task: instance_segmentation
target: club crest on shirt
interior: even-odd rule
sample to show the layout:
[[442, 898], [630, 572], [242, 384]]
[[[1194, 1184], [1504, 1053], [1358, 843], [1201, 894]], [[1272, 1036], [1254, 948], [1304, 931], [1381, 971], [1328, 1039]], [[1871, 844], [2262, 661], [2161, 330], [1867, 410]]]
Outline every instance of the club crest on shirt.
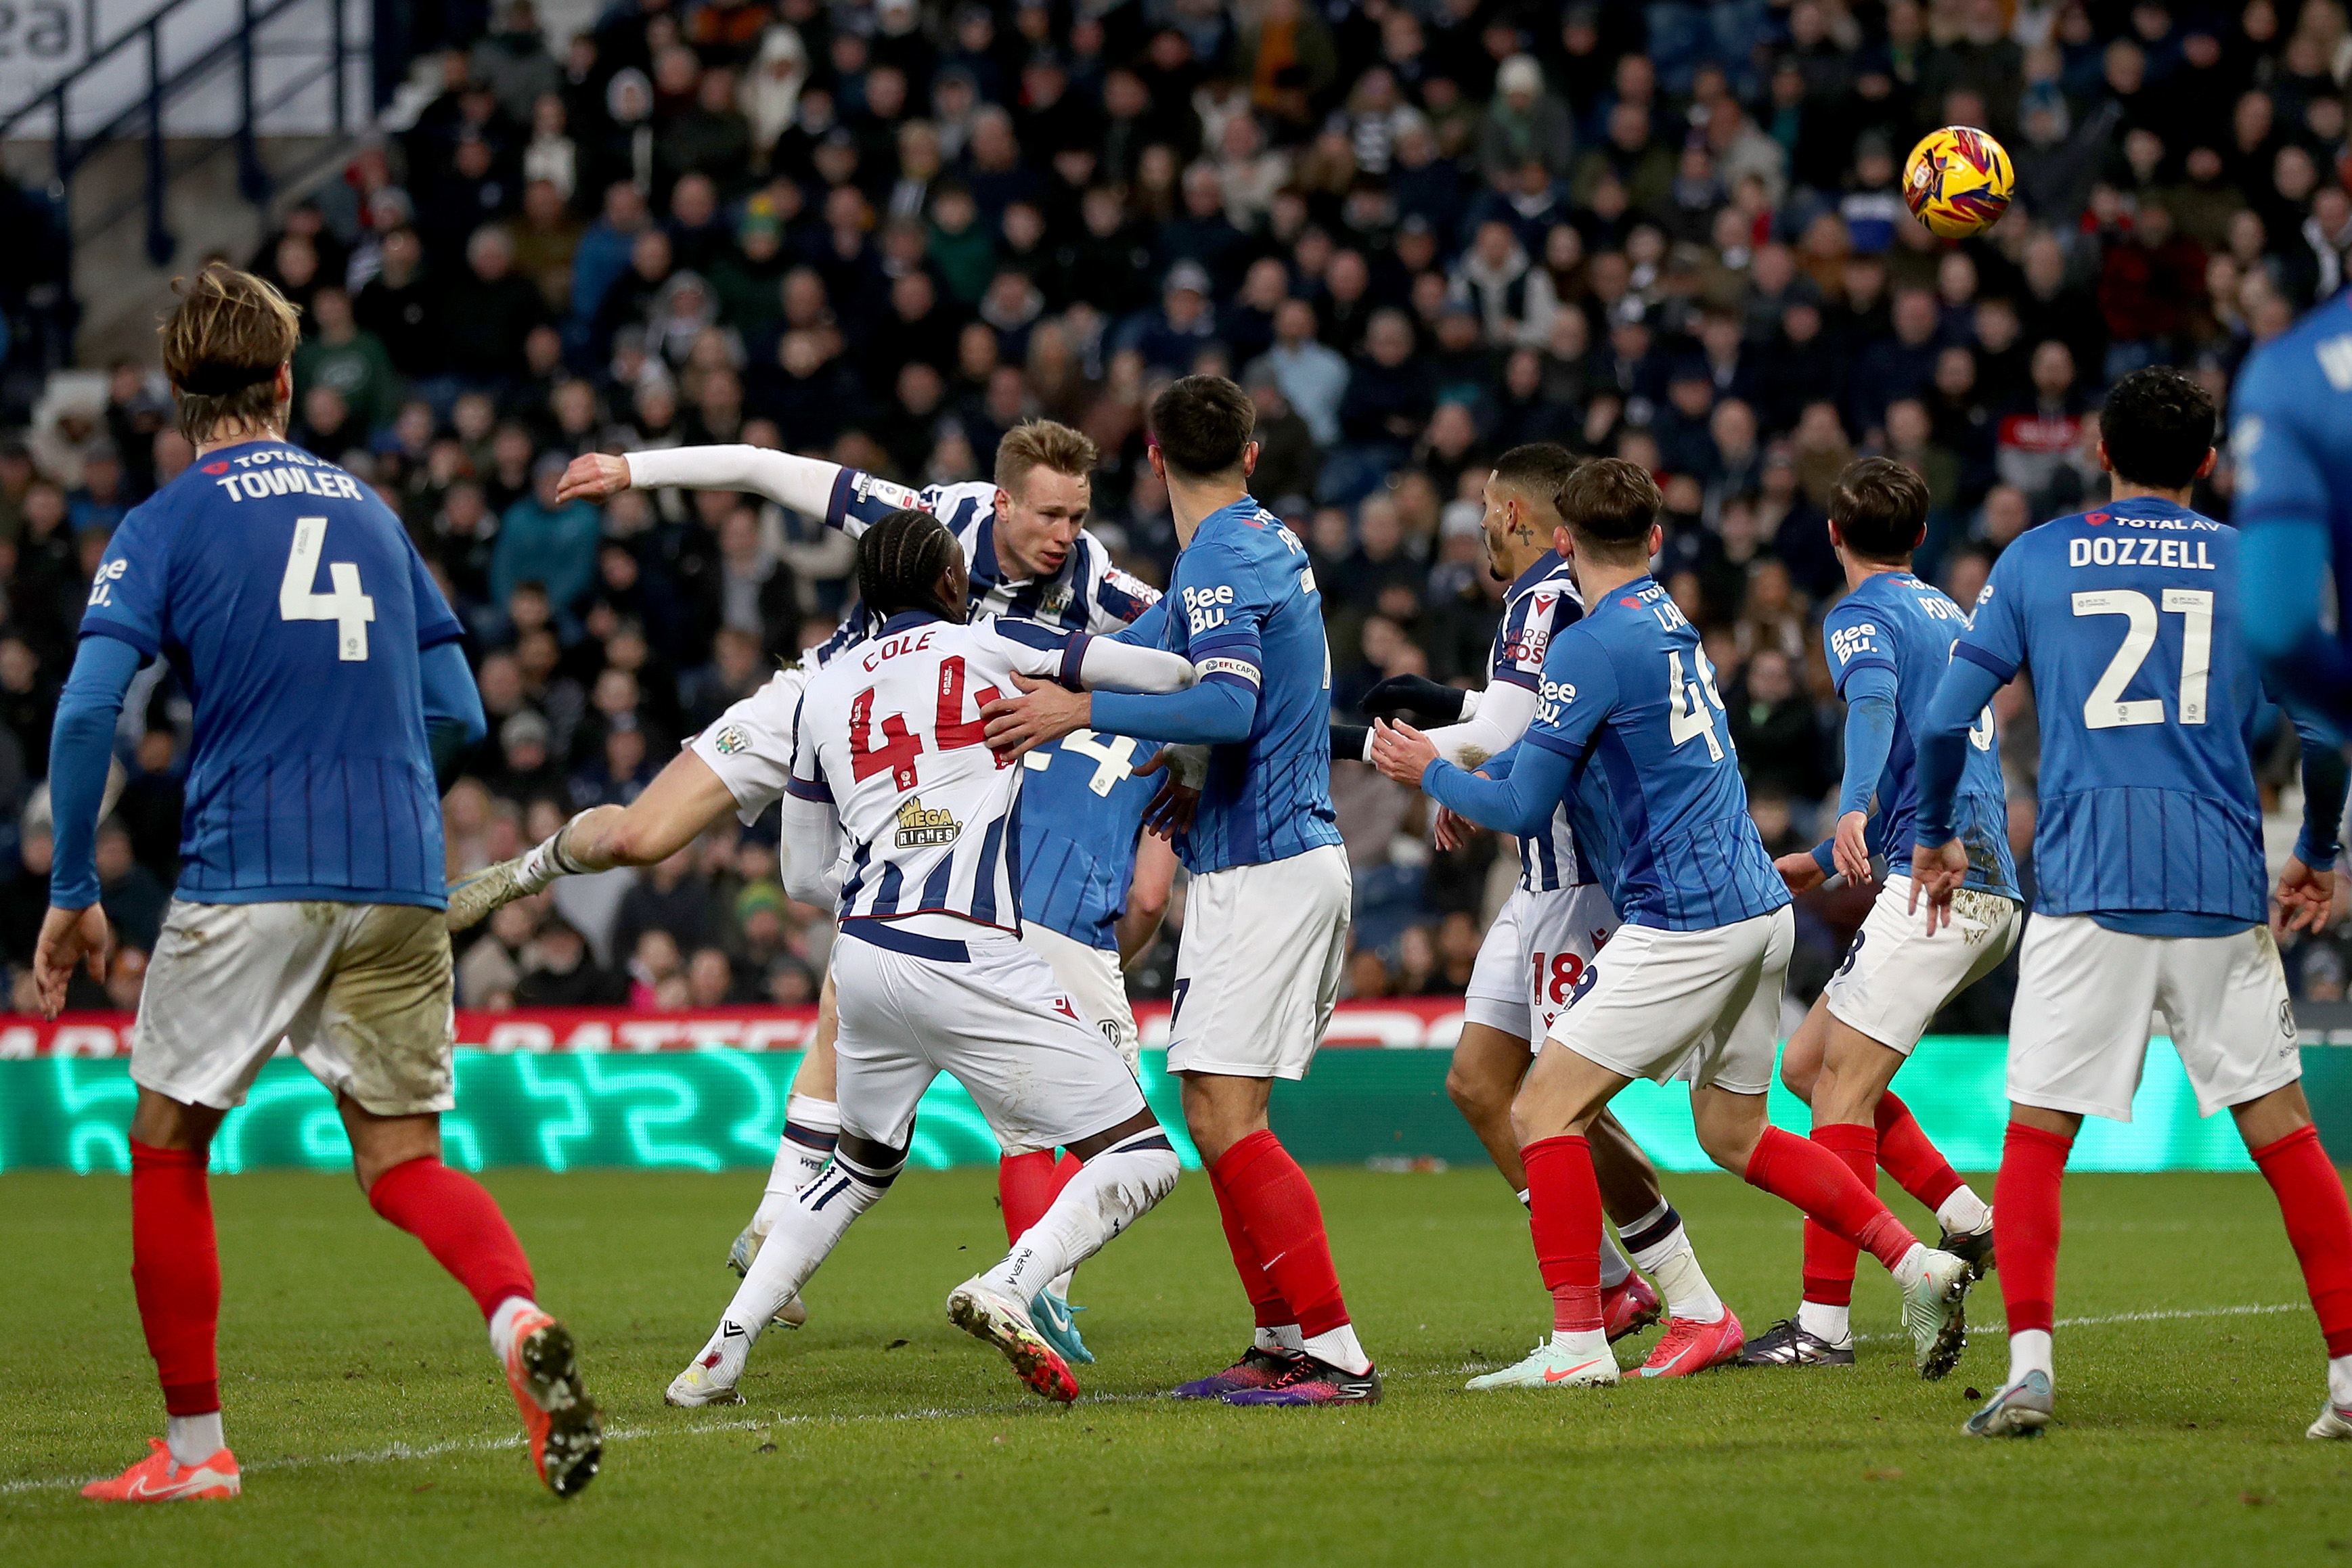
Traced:
[[1039, 616], [1045, 618], [1058, 618], [1067, 611], [1072, 601], [1073, 595], [1071, 588], [1066, 584], [1055, 584], [1041, 596], [1038, 608]]
[[895, 845], [902, 849], [941, 846], [952, 843], [960, 836], [961, 826], [948, 809], [926, 809], [917, 796], [910, 796], [899, 807], [897, 815], [898, 825], [894, 837]]
[[723, 756], [734, 756], [747, 749], [749, 743], [748, 738], [740, 727], [730, 724], [720, 730], [713, 741], [714, 749]]

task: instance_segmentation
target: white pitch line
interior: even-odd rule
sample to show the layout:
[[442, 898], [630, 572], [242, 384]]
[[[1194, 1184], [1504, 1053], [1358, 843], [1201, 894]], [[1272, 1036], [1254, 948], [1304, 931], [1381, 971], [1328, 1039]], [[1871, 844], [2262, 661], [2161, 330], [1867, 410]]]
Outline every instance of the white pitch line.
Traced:
[[[930, 1407], [863, 1414], [803, 1414], [659, 1427], [635, 1427], [609, 1429], [604, 1434], [606, 1445], [654, 1437], [695, 1437], [812, 1426], [933, 1421], [998, 1416], [1037, 1407], [1031, 1403], [1007, 1403], [963, 1407]], [[499, 1437], [455, 1439], [427, 1444], [394, 1443], [373, 1449], [336, 1454], [258, 1459], [240, 1467], [242, 1474], [258, 1474], [346, 1465], [369, 1465], [431, 1458], [451, 1454], [496, 1452], [522, 1447], [520, 1434]], [[2149, 1322], [2215, 1319], [2310, 1311], [2307, 1301], [2185, 1310], [2147, 1311], [2056, 1320], [2056, 1327], [2083, 1328]], [[0, 1481], [0, 1497], [79, 1489], [90, 1477]], [[1157, 1402], [1163, 1395], [1118, 1394], [1084, 1396], [1084, 1406]], [[1450, 1376], [1488, 1369], [1482, 1364], [1465, 1364], [1461, 1369], [1397, 1375]], [[1907, 1338], [1894, 1334], [1857, 1334], [1857, 1342]]]

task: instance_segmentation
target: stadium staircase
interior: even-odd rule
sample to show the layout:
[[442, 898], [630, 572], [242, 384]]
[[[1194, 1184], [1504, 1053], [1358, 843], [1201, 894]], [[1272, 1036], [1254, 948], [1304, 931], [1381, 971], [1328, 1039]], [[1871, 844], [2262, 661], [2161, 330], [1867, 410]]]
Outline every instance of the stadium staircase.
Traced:
[[[100, 366], [118, 352], [152, 357], [154, 314], [167, 300], [170, 278], [217, 250], [242, 260], [269, 228], [276, 204], [294, 199], [339, 168], [394, 98], [373, 63], [373, 6], [365, 0], [162, 0], [26, 100], [0, 105], [0, 136], [12, 174], [51, 204], [70, 250], [72, 287], [80, 319], [43, 348], [49, 366]], [[278, 134], [299, 108], [301, 133]]]

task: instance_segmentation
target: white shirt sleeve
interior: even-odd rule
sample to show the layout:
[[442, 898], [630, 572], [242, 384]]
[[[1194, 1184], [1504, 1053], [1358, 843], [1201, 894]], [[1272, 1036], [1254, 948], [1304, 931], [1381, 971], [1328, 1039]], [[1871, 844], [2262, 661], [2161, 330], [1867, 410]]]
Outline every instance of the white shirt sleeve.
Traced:
[[795, 719], [794, 746], [788, 780], [780, 798], [781, 846], [784, 855], [780, 873], [787, 894], [796, 901], [827, 910], [836, 906], [842, 880], [839, 821], [837, 809], [815, 745], [808, 734], [804, 702]]
[[972, 631], [1020, 674], [1080, 689], [1164, 694], [1189, 688], [1196, 678], [1192, 662], [1178, 654], [1097, 638], [1089, 633], [1066, 632], [1024, 620], [982, 616], [972, 622]]
[[736, 801], [740, 819], [749, 826], [786, 789], [795, 759], [794, 727], [809, 674], [797, 667], [780, 672], [758, 690], [729, 707], [719, 719], [687, 744], [720, 778]]
[[1426, 732], [1441, 756], [1458, 766], [1470, 770], [1519, 740], [1531, 722], [1538, 695], [1535, 690], [1508, 681], [1496, 681], [1482, 693], [1468, 720]]
[[676, 487], [745, 491], [759, 494], [810, 517], [827, 517], [843, 465], [743, 444], [724, 444], [637, 452], [625, 455], [633, 488]]

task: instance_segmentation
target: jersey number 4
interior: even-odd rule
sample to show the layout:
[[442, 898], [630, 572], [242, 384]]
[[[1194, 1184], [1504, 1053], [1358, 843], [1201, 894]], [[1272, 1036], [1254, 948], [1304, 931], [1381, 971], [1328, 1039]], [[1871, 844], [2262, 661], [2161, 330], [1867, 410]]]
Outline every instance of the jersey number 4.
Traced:
[[1681, 651], [1670, 651], [1668, 677], [1670, 707], [1669, 721], [1671, 744], [1676, 747], [1704, 737], [1711, 760], [1721, 761], [1727, 755], [1714, 730], [1713, 715], [1725, 707], [1717, 690], [1713, 668], [1703, 652], [1693, 650], [1696, 679], [1685, 680]]
[[[2158, 636], [2158, 608], [2147, 595], [2129, 589], [2074, 592], [2071, 603], [2074, 616], [2120, 615], [2126, 618], [2125, 639], [2084, 702], [2083, 716], [2085, 728], [2095, 729], [2163, 724], [2166, 720], [2166, 704], [2161, 696], [2126, 701], [2121, 695], [2154, 647]], [[2180, 724], [2203, 725], [2207, 719], [2214, 595], [2211, 591], [2168, 589], [2162, 592], [2161, 611], [2183, 616], [2182, 660], [2177, 690]]]
[[[917, 788], [917, 759], [924, 748], [922, 737], [911, 731], [903, 715], [887, 715], [880, 722], [881, 742], [877, 746], [873, 739], [875, 688], [867, 688], [852, 700], [850, 735], [853, 774], [859, 782], [887, 769], [900, 791]], [[966, 677], [965, 659], [953, 654], [941, 661], [933, 736], [936, 748], [942, 752], [984, 744], [984, 722], [963, 719]], [[972, 695], [975, 707], [983, 707], [1001, 695], [993, 685], [983, 685]]]
[[280, 619], [289, 622], [318, 621], [336, 622], [338, 659], [341, 662], [364, 662], [368, 657], [367, 624], [374, 619], [373, 600], [363, 591], [357, 566], [350, 561], [334, 561], [328, 566], [332, 591], [324, 594], [313, 591], [328, 523], [324, 517], [298, 517], [280, 591]]

